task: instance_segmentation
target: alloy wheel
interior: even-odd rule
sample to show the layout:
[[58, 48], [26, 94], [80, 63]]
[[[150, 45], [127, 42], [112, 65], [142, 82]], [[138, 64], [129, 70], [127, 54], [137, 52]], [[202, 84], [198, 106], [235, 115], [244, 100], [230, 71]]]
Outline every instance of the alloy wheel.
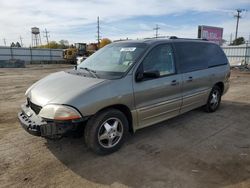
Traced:
[[118, 144], [121, 139], [123, 135], [123, 125], [121, 121], [117, 118], [113, 117], [114, 118], [110, 118], [105, 121], [102, 124], [99, 129], [98, 134], [98, 141], [101, 146], [105, 148], [111, 148]]
[[214, 109], [217, 108], [217, 107], [219, 103], [220, 98], [220, 94], [218, 90], [214, 90], [212, 94], [211, 95], [210, 103], [212, 108]]

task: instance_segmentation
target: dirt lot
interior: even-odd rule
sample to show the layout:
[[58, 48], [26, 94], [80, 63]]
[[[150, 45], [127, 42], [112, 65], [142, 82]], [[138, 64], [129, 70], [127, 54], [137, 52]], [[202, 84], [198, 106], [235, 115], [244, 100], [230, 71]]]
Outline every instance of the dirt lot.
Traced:
[[223, 98], [221, 107], [216, 113], [208, 114], [199, 109], [190, 112], [165, 122], [139, 131], [130, 137], [122, 149], [112, 155], [104, 156], [97, 156], [87, 150], [82, 138], [65, 138], [59, 141], [51, 141], [29, 135], [19, 125], [17, 118], [18, 107], [25, 101], [24, 92], [32, 83], [50, 73], [70, 67], [69, 65], [37, 65], [22, 69], [0, 69], [0, 187], [144, 187], [188, 187], [192, 188], [199, 187], [250, 187], [250, 73], [240, 73], [232, 70], [231, 81], [231, 87], [229, 91]]

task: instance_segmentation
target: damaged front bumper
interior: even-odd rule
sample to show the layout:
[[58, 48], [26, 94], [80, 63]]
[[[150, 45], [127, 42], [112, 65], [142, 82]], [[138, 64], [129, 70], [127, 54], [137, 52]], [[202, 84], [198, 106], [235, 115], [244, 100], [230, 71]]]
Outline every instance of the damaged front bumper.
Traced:
[[22, 112], [18, 113], [18, 118], [21, 125], [27, 132], [31, 134], [36, 136], [40, 136], [53, 139], [60, 138], [68, 132], [77, 130], [78, 126], [83, 123], [82, 119], [77, 121], [71, 122], [73, 121], [58, 121], [46, 120], [37, 115], [30, 107], [25, 104], [24, 103], [21, 107], [21, 111]]

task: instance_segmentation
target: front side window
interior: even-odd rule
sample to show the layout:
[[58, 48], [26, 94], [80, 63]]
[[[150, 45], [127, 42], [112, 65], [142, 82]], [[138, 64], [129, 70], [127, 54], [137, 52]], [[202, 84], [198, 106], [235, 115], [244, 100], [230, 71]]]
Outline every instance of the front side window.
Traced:
[[143, 61], [143, 68], [144, 72], [157, 71], [159, 71], [161, 77], [166, 75], [175, 73], [175, 68], [174, 63], [173, 52], [171, 46], [168, 44], [165, 45], [160, 45], [154, 48], [149, 53], [145, 58]]

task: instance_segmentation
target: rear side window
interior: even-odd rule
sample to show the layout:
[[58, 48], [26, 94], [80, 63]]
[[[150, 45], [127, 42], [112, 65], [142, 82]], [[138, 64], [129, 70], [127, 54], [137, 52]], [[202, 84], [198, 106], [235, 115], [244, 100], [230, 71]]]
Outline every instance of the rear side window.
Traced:
[[209, 43], [199, 42], [178, 42], [174, 44], [176, 49], [179, 62], [180, 66], [181, 72], [188, 72], [205, 69], [209, 67], [223, 65], [227, 64], [227, 60], [224, 53], [220, 48], [218, 45]]
[[209, 56], [207, 60], [208, 62], [208, 67], [213, 67], [217, 66], [224, 65], [228, 64], [228, 61], [226, 56], [224, 52], [218, 45], [214, 44], [209, 44], [208, 47], [207, 51], [208, 55]]

